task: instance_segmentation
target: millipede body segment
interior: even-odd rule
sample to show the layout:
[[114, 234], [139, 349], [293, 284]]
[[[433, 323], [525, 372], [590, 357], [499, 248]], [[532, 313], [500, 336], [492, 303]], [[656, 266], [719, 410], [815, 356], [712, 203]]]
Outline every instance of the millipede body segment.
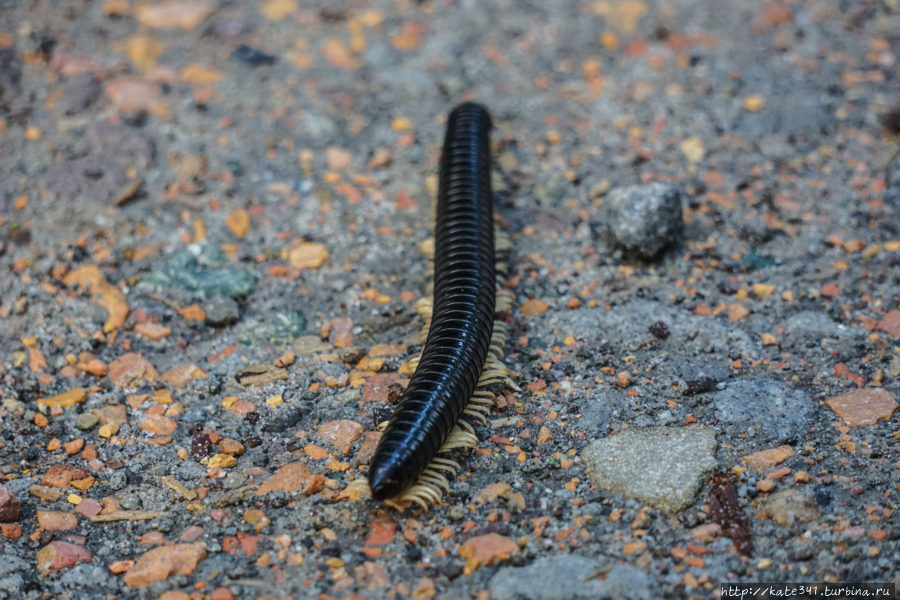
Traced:
[[489, 137], [492, 121], [486, 108], [467, 102], [455, 108], [449, 116], [440, 165], [434, 256], [434, 287], [430, 326], [418, 365], [383, 435], [370, 463], [368, 478], [372, 496], [380, 500], [397, 497], [420, 478], [446, 488], [446, 479], [436, 471], [453, 471], [454, 462], [436, 456], [446, 445], [481, 380], [492, 345], [496, 297], [494, 230]]

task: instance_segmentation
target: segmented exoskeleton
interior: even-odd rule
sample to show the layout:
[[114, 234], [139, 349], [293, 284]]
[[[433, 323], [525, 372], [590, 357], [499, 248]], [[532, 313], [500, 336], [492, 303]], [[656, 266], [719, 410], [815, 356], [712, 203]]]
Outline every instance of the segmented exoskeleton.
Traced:
[[[485, 107], [468, 102], [455, 108], [449, 115], [440, 166], [434, 246], [434, 299], [419, 306], [429, 325], [425, 344], [411, 379], [381, 439], [369, 465], [367, 490], [375, 499], [399, 502], [436, 503], [450, 486], [445, 473], [456, 473], [460, 465], [438, 455], [453, 448], [473, 446], [478, 442], [470, 425], [462, 415], [485, 421], [494, 393], [477, 388], [507, 380], [507, 371], [498, 358], [505, 340], [505, 323], [493, 321], [496, 308], [508, 308], [509, 294], [497, 291], [495, 241], [491, 178], [490, 142], [491, 118]], [[509, 245], [503, 237], [498, 245], [504, 248]]]

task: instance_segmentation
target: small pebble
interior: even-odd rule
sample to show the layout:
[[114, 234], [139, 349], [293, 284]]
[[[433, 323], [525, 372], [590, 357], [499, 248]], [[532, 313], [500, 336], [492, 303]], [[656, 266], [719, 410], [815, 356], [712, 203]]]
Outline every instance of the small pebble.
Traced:
[[205, 320], [206, 324], [216, 327], [224, 327], [234, 324], [239, 319], [240, 311], [238, 303], [230, 297], [222, 296], [216, 296], [206, 301], [202, 306], [205, 313]]
[[99, 417], [93, 413], [80, 413], [76, 420], [76, 427], [81, 430], [88, 431], [94, 428], [99, 423]]
[[20, 503], [15, 494], [5, 485], [0, 485], [0, 522], [7, 523], [19, 520]]
[[608, 193], [604, 206], [604, 217], [609, 232], [616, 243], [627, 251], [635, 253], [646, 259], [652, 259], [658, 256], [662, 250], [679, 240], [683, 232], [682, 211], [684, 193], [679, 186], [662, 183], [651, 183], [627, 188], [615, 188]]

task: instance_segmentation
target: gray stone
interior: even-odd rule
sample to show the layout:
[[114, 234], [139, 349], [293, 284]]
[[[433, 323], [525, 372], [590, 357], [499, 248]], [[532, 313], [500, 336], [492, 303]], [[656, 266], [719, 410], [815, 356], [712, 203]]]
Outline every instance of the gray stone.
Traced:
[[90, 200], [102, 202], [111, 202], [130, 183], [128, 177], [120, 167], [105, 157], [92, 155], [67, 161], [51, 167], [47, 172], [45, 180], [48, 188], [63, 202], [75, 202], [81, 200]]
[[203, 308], [206, 315], [205, 322], [209, 325], [217, 327], [222, 327], [230, 325], [236, 322], [240, 315], [239, 307], [236, 301], [229, 297], [217, 296], [212, 298], [203, 304]]
[[611, 388], [601, 388], [587, 397], [575, 399], [577, 400], [581, 417], [576, 423], [578, 429], [593, 437], [606, 430], [614, 419], [618, 410], [627, 405], [627, 400], [623, 391]]
[[99, 421], [99, 417], [93, 413], [80, 413], [76, 420], [76, 427], [81, 430], [87, 431], [93, 429]]
[[89, 564], [79, 564], [69, 569], [63, 570], [59, 575], [59, 579], [62, 584], [72, 588], [91, 589], [103, 589], [103, 586], [108, 585], [108, 581], [109, 577], [108, 570], [102, 567]]
[[820, 98], [828, 95], [818, 94], [809, 90], [801, 90], [784, 96], [781, 101], [767, 103], [762, 111], [756, 113], [741, 111], [742, 126], [748, 134], [758, 137], [768, 134], [811, 138], [827, 129], [833, 128], [833, 107], [820, 101]]
[[607, 196], [604, 206], [605, 220], [609, 233], [618, 245], [647, 259], [653, 259], [666, 247], [680, 239], [683, 231], [682, 208], [684, 193], [678, 185], [657, 182], [633, 187], [613, 189]]
[[695, 495], [707, 477], [717, 466], [715, 455], [716, 443], [714, 430], [698, 425], [684, 427], [652, 427], [641, 429], [628, 429], [614, 436], [596, 440], [587, 446], [581, 454], [588, 475], [601, 489], [637, 499], [666, 512], [677, 512], [692, 504]]
[[[29, 571], [32, 567], [24, 560], [12, 554], [5, 554], [0, 554], [0, 597], [7, 598], [16, 598], [17, 594], [21, 594], [24, 584], [24, 580], [21, 574]], [[9, 595], [3, 595], [4, 591]]]
[[20, 593], [25, 584], [24, 580], [20, 574], [15, 572], [5, 577], [0, 577], [0, 593], [4, 592], [9, 595], [4, 595], [0, 594], [0, 597], [9, 598], [14, 598], [16, 593]]
[[850, 327], [836, 322], [824, 312], [812, 311], [801, 311], [791, 316], [784, 324], [785, 336], [790, 342], [797, 344], [805, 344], [820, 345], [823, 338], [846, 340], [851, 343], [858, 343], [864, 341], [865, 333], [862, 329]]
[[108, 484], [109, 488], [115, 491], [121, 490], [126, 486], [127, 482], [126, 476], [124, 471], [115, 471], [110, 475]]
[[254, 345], [261, 343], [267, 343], [277, 348], [283, 348], [291, 345], [295, 339], [305, 333], [308, 323], [306, 317], [298, 311], [272, 313], [265, 321], [254, 324], [248, 324], [247, 330], [242, 333], [241, 338], [242, 343]]
[[179, 479], [184, 482], [192, 482], [196, 480], [199, 480], [206, 476], [207, 470], [203, 465], [193, 461], [183, 461], [176, 465], [176, 474]]
[[682, 383], [704, 379], [709, 379], [717, 383], [728, 380], [730, 376], [730, 372], [726, 367], [722, 365], [707, 359], [708, 360], [698, 360], [681, 363], [676, 367], [676, 371]]
[[123, 509], [128, 510], [140, 510], [143, 506], [141, 496], [135, 493], [129, 493], [124, 495], [120, 501], [120, 505]]
[[557, 600], [594, 599], [600, 597], [603, 586], [597, 578], [599, 564], [594, 560], [579, 555], [557, 554], [539, 559], [526, 567], [505, 567], [499, 570], [490, 581], [489, 588], [492, 600]]
[[654, 581], [650, 575], [631, 565], [616, 565], [607, 573], [605, 578], [601, 583], [601, 590], [597, 598], [607, 598], [612, 599], [627, 598], [631, 600], [650, 600], [659, 597], [655, 589]]
[[630, 565], [617, 565], [601, 577], [600, 562], [576, 554], [556, 554], [539, 559], [526, 567], [506, 567], [499, 570], [490, 581], [489, 586], [492, 600], [590, 600], [610, 598], [629, 598], [639, 600], [648, 600], [654, 598], [652, 580], [649, 575]]
[[46, 173], [45, 180], [47, 187], [61, 200], [67, 202], [75, 202], [79, 200], [88, 200], [104, 202], [111, 202], [129, 183], [129, 178], [119, 166], [107, 158], [91, 155], [61, 163], [53, 166]]
[[200, 298], [209, 298], [217, 296], [229, 296], [233, 297], [249, 295], [256, 288], [257, 276], [250, 271], [235, 266], [214, 243], [203, 243], [193, 245], [171, 257], [162, 269], [149, 274], [141, 281], [141, 285], [165, 287], [180, 286]]
[[777, 381], [751, 380], [738, 380], [728, 384], [727, 388], [715, 394], [716, 417], [721, 421], [736, 424], [748, 428], [753, 427], [764, 437], [773, 442], [781, 442], [805, 433], [813, 413], [813, 406], [809, 396], [806, 392]]
[[0, 577], [6, 577], [18, 571], [24, 572], [31, 566], [24, 560], [14, 555], [4, 553], [0, 555]]

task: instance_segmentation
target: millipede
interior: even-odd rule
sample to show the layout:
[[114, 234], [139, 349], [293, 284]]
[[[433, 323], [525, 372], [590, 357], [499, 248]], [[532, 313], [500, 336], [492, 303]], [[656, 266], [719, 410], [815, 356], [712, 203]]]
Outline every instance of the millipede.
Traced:
[[349, 496], [367, 495], [399, 508], [414, 503], [426, 508], [439, 502], [460, 469], [459, 463], [443, 455], [458, 448], [472, 448], [479, 442], [470, 419], [486, 424], [495, 397], [491, 387], [502, 382], [516, 389], [501, 358], [506, 339], [506, 323], [494, 316], [509, 309], [513, 297], [497, 283], [505, 276], [504, 257], [510, 246], [508, 239], [495, 230], [491, 181], [490, 133], [493, 124], [486, 108], [474, 103], [464, 103], [453, 109], [448, 118], [440, 162], [434, 241], [423, 245], [426, 254], [433, 254], [433, 295], [417, 302], [417, 310], [425, 319], [425, 342], [410, 380], [376, 448], [368, 468], [368, 477], [351, 481], [344, 493]]

